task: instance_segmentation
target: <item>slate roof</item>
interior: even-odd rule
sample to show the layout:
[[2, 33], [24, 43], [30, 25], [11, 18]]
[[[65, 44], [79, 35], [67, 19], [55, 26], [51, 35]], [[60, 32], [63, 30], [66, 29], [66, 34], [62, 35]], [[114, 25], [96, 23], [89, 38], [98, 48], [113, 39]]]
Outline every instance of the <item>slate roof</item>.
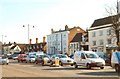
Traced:
[[[108, 24], [112, 24], [113, 23], [113, 19], [115, 19], [117, 21], [119, 20], [117, 18], [119, 17], [116, 15], [112, 15], [114, 16], [111, 16], [103, 18], [97, 19], [95, 20], [90, 28], [99, 26]], [[120, 14], [119, 13], [119, 15], [120, 15]]]
[[82, 41], [82, 33], [77, 33], [74, 37], [71, 42], [78, 42]]
[[[52, 33], [64, 32], [65, 31], [69, 31], [75, 28], [78, 28], [84, 31], [83, 29], [78, 26], [77, 27], [69, 28], [67, 29], [69, 30], [62, 30], [60, 29], [59, 31], [55, 31]], [[66, 24], [66, 26], [67, 26], [67, 25]]]
[[15, 45], [10, 48], [11, 49], [13, 49], [17, 46]]

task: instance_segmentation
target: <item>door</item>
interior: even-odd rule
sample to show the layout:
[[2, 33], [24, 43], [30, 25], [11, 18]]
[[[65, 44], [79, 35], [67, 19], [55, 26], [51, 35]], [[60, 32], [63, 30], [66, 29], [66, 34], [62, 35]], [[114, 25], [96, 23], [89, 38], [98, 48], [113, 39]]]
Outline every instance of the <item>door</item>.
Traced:
[[85, 66], [86, 62], [86, 58], [84, 53], [81, 53], [80, 65], [81, 64], [83, 66]]

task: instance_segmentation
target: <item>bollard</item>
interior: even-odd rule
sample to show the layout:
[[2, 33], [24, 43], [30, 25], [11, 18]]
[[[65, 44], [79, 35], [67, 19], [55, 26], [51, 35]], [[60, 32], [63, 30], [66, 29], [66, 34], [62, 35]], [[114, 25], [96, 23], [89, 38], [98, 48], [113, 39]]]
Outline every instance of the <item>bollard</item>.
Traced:
[[47, 60], [48, 59], [44, 58], [44, 61], [42, 65], [46, 65], [47, 64]]
[[59, 66], [59, 57], [55, 57], [55, 66]]

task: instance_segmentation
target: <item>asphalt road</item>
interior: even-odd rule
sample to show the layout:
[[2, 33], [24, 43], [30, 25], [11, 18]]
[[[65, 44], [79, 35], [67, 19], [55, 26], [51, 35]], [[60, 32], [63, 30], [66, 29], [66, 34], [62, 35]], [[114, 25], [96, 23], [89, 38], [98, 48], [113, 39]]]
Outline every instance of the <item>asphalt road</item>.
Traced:
[[15, 79], [13, 78], [18, 79], [16, 78], [21, 79], [19, 78], [28, 79], [26, 78], [31, 79], [38, 79], [42, 78], [41, 79], [45, 78], [49, 79], [47, 78], [51, 79], [49, 78], [55, 79], [53, 78], [58, 79], [65, 78], [65, 79], [69, 78], [67, 79], [75, 79], [73, 78], [78, 79], [118, 79], [118, 74], [114, 72], [116, 71], [109, 66], [105, 66], [105, 69], [95, 68], [89, 69], [81, 67], [80, 67], [77, 69], [74, 68], [74, 66], [68, 66], [56, 67], [42, 66], [39, 64], [35, 65], [37, 64], [29, 63], [17, 63], [17, 61], [12, 60], [9, 65], [1, 65], [2, 69], [2, 79]]

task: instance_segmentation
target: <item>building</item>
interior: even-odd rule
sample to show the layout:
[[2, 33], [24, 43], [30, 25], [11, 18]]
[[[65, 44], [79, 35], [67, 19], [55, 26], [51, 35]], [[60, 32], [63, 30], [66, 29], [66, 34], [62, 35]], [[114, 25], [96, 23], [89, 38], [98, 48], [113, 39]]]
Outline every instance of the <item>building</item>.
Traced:
[[89, 50], [88, 47], [88, 33], [84, 32], [86, 33], [76, 33], [76, 34], [70, 43], [70, 55], [74, 55], [75, 51], [85, 50], [85, 51]]
[[117, 18], [117, 15], [115, 15], [113, 16], [106, 17], [104, 18], [96, 19], [93, 23], [88, 32], [89, 36], [89, 50], [100, 52], [105, 52], [103, 53], [110, 54], [112, 51], [113, 53], [114, 48], [118, 47], [117, 46], [116, 44], [116, 40], [115, 31], [114, 32], [112, 24], [113, 22], [113, 17], [116, 18]]
[[70, 28], [66, 25], [64, 30], [54, 31], [55, 30], [51, 29], [51, 34], [49, 35], [47, 35], [47, 53], [50, 54], [54, 54], [61, 53], [65, 54], [66, 53], [70, 55], [70, 43], [74, 37], [77, 33], [84, 33], [85, 32], [82, 28], [78, 27], [76, 27]]
[[34, 52], [41, 51], [46, 52], [46, 43], [45, 39], [47, 38], [43, 37], [43, 42], [38, 43], [38, 38], [36, 38], [36, 43], [34, 44], [32, 44], [32, 39], [30, 39], [30, 44], [18, 44], [14, 42], [15, 43], [10, 43], [9, 41], [9, 44], [5, 44], [3, 45], [4, 53], [5, 54], [7, 54], [12, 53], [10, 54], [17, 53], [30, 52]]
[[38, 43], [40, 42], [38, 42], [38, 38], [36, 38], [36, 43], [34, 44], [32, 44], [32, 39], [30, 40], [30, 44], [26, 44], [26, 50], [29, 50], [30, 52], [33, 51], [37, 52], [38, 51], [42, 51], [46, 53], [46, 48], [45, 48], [47, 43], [46, 42], [46, 37], [43, 37], [43, 42]]

